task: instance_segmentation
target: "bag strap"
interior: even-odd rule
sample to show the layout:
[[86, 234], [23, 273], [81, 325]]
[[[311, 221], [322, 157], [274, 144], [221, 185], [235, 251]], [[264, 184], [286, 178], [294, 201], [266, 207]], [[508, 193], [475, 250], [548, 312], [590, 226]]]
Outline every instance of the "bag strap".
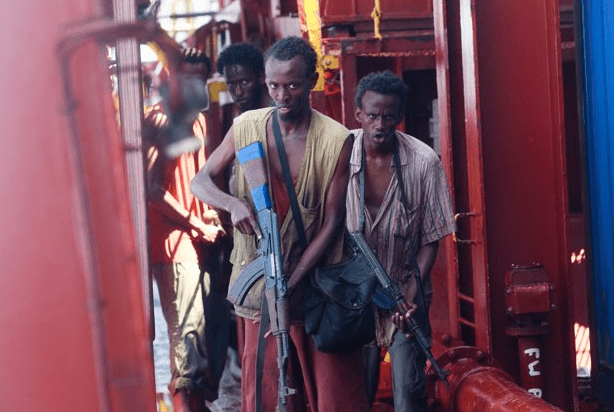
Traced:
[[[270, 316], [267, 303], [267, 299], [263, 291], [262, 297], [261, 314], [258, 336], [256, 358], [255, 405], [255, 412], [263, 412], [262, 393], [262, 382], [265, 357], [266, 340], [265, 336], [270, 323]], [[284, 176], [287, 191], [290, 198], [292, 210], [294, 215], [294, 209], [298, 207], [293, 185], [288, 166], [287, 156], [284, 148], [276, 110], [274, 110], [272, 117], [273, 132]], [[294, 195], [294, 202], [292, 202], [292, 195]], [[302, 235], [299, 232], [299, 241]], [[301, 219], [300, 223], [301, 227], [303, 223]], [[303, 228], [303, 237], [305, 236]]]
[[[404, 184], [401, 169], [401, 165], [398, 144], [396, 137], [393, 141], [393, 159], [395, 172], [401, 194], [402, 202], [409, 222], [408, 209], [408, 202]], [[416, 261], [414, 264], [416, 272], [416, 280], [420, 305], [424, 308], [423, 320], [428, 329], [427, 333], [430, 334], [430, 325], [427, 314], [424, 293], [422, 286], [421, 271]]]
[[277, 110], [274, 110], [272, 118], [272, 124], [273, 132], [285, 182], [287, 192], [289, 199], [294, 222], [296, 227], [299, 242], [302, 248], [306, 249], [308, 245], [303, 221], [300, 212], [295, 190], [290, 171], [286, 153], [282, 138], [277, 114]]
[[364, 147], [364, 139], [363, 141], [361, 157], [361, 165], [359, 177], [359, 189], [360, 205], [359, 228], [359, 232], [364, 235], [365, 225], [365, 199], [365, 159], [366, 153]]
[[393, 160], [395, 171], [396, 176], [401, 194], [402, 201], [406, 214], [408, 209], [408, 202], [403, 181], [399, 151], [397, 139], [395, 138], [393, 141]]

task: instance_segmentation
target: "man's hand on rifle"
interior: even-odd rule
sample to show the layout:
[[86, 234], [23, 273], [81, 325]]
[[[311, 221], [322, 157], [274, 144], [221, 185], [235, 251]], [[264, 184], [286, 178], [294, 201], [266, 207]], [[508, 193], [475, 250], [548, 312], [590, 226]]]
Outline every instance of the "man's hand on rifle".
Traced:
[[411, 318], [415, 313], [418, 307], [415, 303], [411, 303], [405, 300], [395, 310], [392, 317], [392, 321], [400, 331], [406, 333], [406, 336], [409, 338], [413, 337], [413, 333], [409, 331], [408, 326], [407, 328], [409, 318]]
[[255, 234], [259, 240], [262, 238], [262, 234], [256, 218], [255, 217], [249, 204], [239, 199], [235, 199], [235, 201], [228, 207], [228, 211], [231, 215], [231, 219], [233, 226], [237, 228], [242, 234]]

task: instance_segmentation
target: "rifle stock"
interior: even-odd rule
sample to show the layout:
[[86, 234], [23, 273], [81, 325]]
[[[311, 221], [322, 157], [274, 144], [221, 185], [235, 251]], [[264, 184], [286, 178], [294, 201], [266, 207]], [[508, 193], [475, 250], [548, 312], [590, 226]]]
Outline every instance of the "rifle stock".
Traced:
[[[364, 254], [368, 261], [381, 285], [388, 294], [395, 300], [397, 309], [402, 313], [404, 312], [403, 307], [408, 303], [396, 283], [392, 281], [368, 244], [361, 233], [349, 233], [350, 241], [350, 246], [357, 252]], [[440, 379], [448, 384], [447, 377], [449, 372], [441, 369], [434, 358], [430, 349], [431, 346], [422, 331], [419, 325], [413, 317], [406, 319], [408, 330], [414, 334], [418, 343]]]

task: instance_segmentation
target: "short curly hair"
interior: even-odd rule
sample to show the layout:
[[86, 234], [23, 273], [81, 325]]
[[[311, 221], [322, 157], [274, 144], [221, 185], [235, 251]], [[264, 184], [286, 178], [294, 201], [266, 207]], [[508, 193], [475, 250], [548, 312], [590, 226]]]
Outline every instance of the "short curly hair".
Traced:
[[272, 57], [281, 61], [288, 61], [297, 56], [301, 56], [306, 66], [306, 77], [310, 77], [316, 70], [316, 66], [318, 58], [316, 53], [313, 48], [308, 42], [301, 38], [296, 36], [289, 36], [279, 40], [271, 46], [269, 48], [266, 52], [264, 58], [265, 63]]
[[373, 72], [362, 78], [357, 87], [355, 93], [355, 106], [362, 109], [362, 101], [366, 91], [370, 91], [386, 95], [394, 95], [398, 97], [401, 104], [401, 111], [404, 109], [408, 92], [408, 88], [400, 77], [396, 75], [389, 70], [384, 71]]
[[188, 48], [183, 50], [183, 59], [184, 63], [191, 64], [196, 64], [203, 63], [207, 66], [207, 71], [210, 72], [211, 70], [211, 61], [207, 55], [202, 51], [195, 48]]
[[258, 75], [264, 72], [264, 63], [263, 54], [257, 47], [250, 43], [238, 43], [226, 47], [218, 56], [216, 64], [217, 72], [223, 75], [224, 67], [231, 65], [239, 65], [244, 66], [250, 69], [254, 75]]

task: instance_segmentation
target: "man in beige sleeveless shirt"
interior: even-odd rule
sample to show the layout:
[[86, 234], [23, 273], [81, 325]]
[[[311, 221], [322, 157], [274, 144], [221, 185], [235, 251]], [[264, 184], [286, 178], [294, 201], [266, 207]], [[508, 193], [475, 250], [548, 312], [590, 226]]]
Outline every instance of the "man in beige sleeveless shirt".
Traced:
[[[339, 262], [342, 256], [345, 197], [349, 175], [349, 160], [353, 139], [347, 129], [332, 119], [312, 109], [309, 104], [309, 93], [319, 77], [315, 69], [317, 56], [309, 44], [297, 37], [287, 37], [270, 47], [265, 56], [266, 85], [275, 107], [246, 112], [237, 118], [224, 140], [192, 182], [192, 192], [203, 201], [230, 213], [235, 232], [232, 260], [231, 286], [243, 268], [256, 257], [256, 238], [260, 233], [242, 168], [237, 166], [237, 198], [216, 187], [215, 180], [234, 160], [236, 150], [256, 141], [262, 142], [268, 164], [268, 170], [272, 199], [279, 218], [283, 268], [290, 292], [291, 320], [291, 360], [289, 370], [290, 386], [298, 389], [298, 393], [288, 397], [288, 411], [368, 411], [360, 351], [348, 354], [331, 354], [319, 352], [305, 331], [302, 320], [302, 293], [312, 270], [318, 264]], [[250, 291], [244, 305], [236, 307], [237, 313], [246, 319], [246, 333], [243, 360], [242, 395], [242, 411], [253, 411], [255, 407], [255, 364], [262, 285], [257, 284]], [[308, 246], [304, 251], [300, 246], [285, 187], [272, 129], [271, 117], [274, 112], [278, 114], [282, 138], [288, 158], [289, 166], [306, 231]], [[266, 338], [266, 352], [262, 388], [262, 404], [265, 411], [275, 410], [277, 402], [277, 384], [276, 345], [273, 335]]]

